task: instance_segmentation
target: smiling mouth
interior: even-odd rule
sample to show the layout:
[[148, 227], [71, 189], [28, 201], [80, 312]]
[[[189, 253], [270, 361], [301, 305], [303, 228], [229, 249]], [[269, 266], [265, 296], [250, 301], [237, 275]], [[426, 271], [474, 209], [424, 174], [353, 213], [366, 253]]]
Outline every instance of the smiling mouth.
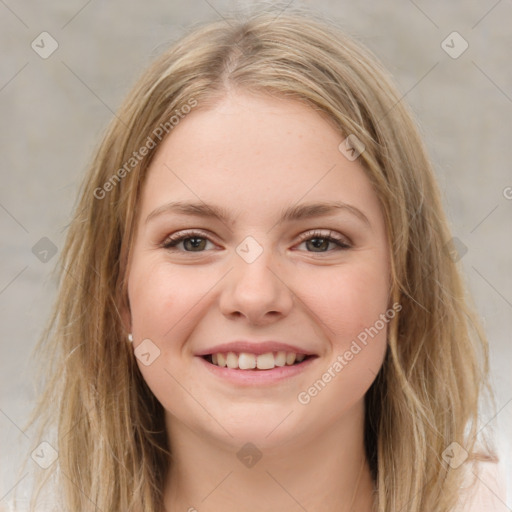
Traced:
[[207, 362], [215, 366], [243, 370], [254, 370], [258, 371], [267, 370], [271, 370], [277, 367], [292, 366], [302, 365], [306, 360], [317, 357], [313, 355], [299, 354], [291, 352], [279, 351], [277, 352], [270, 352], [258, 355], [245, 352], [237, 353], [233, 352], [209, 354], [202, 356]]

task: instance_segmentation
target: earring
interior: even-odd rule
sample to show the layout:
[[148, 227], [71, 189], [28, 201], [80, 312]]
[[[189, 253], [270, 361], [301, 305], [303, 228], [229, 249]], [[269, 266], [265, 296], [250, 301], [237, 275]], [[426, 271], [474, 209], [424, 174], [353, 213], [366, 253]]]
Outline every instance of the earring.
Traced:
[[127, 337], [128, 337], [128, 340], [130, 343], [133, 342], [133, 337], [132, 333], [129, 333]]

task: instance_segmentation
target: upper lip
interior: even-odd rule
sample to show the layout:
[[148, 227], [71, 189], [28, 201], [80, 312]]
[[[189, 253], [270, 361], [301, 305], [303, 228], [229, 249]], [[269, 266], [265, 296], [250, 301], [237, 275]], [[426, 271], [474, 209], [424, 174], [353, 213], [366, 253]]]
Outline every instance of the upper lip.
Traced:
[[260, 355], [265, 353], [282, 351], [287, 352], [292, 352], [297, 354], [314, 355], [313, 353], [305, 349], [290, 344], [274, 341], [236, 341], [218, 344], [200, 351], [195, 354], [198, 356], [204, 356], [212, 354], [233, 352], [236, 353], [251, 353], [256, 355]]

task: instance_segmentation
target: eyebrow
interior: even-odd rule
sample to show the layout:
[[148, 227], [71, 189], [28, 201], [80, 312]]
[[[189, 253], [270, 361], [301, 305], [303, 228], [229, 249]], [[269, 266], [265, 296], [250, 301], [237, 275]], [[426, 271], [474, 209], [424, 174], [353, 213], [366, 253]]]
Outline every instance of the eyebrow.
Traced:
[[[278, 223], [289, 222], [315, 217], [331, 215], [341, 211], [345, 211], [352, 214], [371, 228], [371, 224], [365, 214], [360, 210], [354, 206], [340, 201], [332, 202], [321, 202], [302, 204], [292, 206], [282, 211], [281, 216]], [[233, 226], [234, 222], [225, 208], [219, 206], [198, 202], [189, 202], [177, 201], [167, 203], [153, 210], [146, 218], [145, 222], [146, 224], [152, 219], [165, 213], [175, 213], [185, 215], [207, 218], [214, 218], [220, 221], [226, 225]]]

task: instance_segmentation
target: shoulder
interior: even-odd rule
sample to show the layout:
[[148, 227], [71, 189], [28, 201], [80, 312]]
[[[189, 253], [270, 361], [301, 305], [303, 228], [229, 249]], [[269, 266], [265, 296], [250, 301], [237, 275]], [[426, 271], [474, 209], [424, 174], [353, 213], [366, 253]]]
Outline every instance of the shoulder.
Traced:
[[461, 499], [458, 508], [453, 512], [510, 512], [511, 509], [507, 506], [507, 499], [512, 498], [507, 496], [507, 492], [504, 469], [498, 462], [490, 461], [476, 461], [463, 465], [465, 473], [464, 485], [460, 495]]

